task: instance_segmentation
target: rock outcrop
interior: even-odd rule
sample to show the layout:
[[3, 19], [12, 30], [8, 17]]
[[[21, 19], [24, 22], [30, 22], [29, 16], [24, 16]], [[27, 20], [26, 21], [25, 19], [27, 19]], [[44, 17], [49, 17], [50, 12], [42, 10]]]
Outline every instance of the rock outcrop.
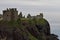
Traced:
[[[15, 22], [12, 22], [0, 21], [0, 40], [59, 40], [57, 35], [53, 34], [50, 33], [50, 26], [47, 20], [43, 19], [37, 19], [37, 21], [33, 20], [35, 21], [28, 19], [30, 20], [22, 20], [21, 22], [21, 19], [19, 24], [19, 21]], [[35, 24], [35, 22], [36, 22], [36, 23]]]

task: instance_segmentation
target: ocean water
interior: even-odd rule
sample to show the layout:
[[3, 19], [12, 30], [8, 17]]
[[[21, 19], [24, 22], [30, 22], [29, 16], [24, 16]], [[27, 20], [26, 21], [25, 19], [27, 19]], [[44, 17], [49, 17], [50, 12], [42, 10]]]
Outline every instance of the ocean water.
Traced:
[[51, 29], [51, 33], [54, 34], [58, 35], [59, 40], [60, 38], [60, 23], [58, 24], [57, 23], [49, 25], [52, 27], [50, 27]]
[[45, 19], [47, 19], [47, 21], [48, 21], [50, 25], [50, 30], [52, 35], [53, 34], [58, 35], [59, 40], [60, 38], [60, 14], [58, 13], [48, 13], [50, 14], [46, 13], [44, 15]]

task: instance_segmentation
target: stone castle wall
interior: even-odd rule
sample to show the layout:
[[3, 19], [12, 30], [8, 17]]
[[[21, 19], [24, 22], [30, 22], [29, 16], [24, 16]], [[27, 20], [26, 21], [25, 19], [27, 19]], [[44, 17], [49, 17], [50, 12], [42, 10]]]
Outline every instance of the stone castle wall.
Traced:
[[13, 9], [8, 9], [3, 11], [3, 20], [6, 21], [17, 20], [18, 18], [18, 10], [17, 12], [16, 8], [11, 8]]

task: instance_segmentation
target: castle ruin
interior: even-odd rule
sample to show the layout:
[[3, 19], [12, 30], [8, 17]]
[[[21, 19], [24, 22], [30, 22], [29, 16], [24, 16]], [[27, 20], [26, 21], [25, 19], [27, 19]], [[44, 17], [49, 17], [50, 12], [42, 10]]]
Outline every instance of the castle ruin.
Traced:
[[18, 12], [16, 8], [10, 8], [6, 10], [3, 10], [3, 20], [6, 21], [15, 20], [15, 22], [18, 18]]
[[28, 14], [27, 18], [32, 18], [30, 19], [37, 18], [39, 19], [43, 18], [43, 13], [39, 13], [41, 14], [34, 16], [30, 16], [32, 15]]
[[[25, 16], [22, 16], [22, 12], [21, 11], [19, 15], [18, 16], [18, 12], [16, 8], [9, 8], [8, 10], [8, 8], [5, 10], [3, 10], [3, 15], [1, 16], [0, 14], [0, 20], [7, 21], [15, 20], [13, 21], [15, 21], [19, 18], [25, 18]], [[39, 13], [41, 14], [34, 16], [29, 15], [31, 14], [27, 15], [27, 18], [32, 18], [30, 19], [36, 18], [40, 19], [43, 18], [43, 13]]]

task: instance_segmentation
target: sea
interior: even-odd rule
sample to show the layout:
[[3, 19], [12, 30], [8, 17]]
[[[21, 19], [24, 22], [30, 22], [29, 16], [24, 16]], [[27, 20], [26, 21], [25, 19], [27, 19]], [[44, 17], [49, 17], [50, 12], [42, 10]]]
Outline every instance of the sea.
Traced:
[[49, 23], [50, 25], [50, 30], [51, 34], [59, 35], [58, 36], [59, 40], [60, 38], [60, 18], [58, 14], [60, 13], [56, 14], [52, 14], [54, 15], [50, 14], [45, 14], [44, 18], [45, 16], [45, 20], [46, 18]]
[[51, 26], [50, 29], [52, 34], [58, 35], [59, 40], [60, 38], [60, 24], [55, 24], [57, 23], [49, 25]]

